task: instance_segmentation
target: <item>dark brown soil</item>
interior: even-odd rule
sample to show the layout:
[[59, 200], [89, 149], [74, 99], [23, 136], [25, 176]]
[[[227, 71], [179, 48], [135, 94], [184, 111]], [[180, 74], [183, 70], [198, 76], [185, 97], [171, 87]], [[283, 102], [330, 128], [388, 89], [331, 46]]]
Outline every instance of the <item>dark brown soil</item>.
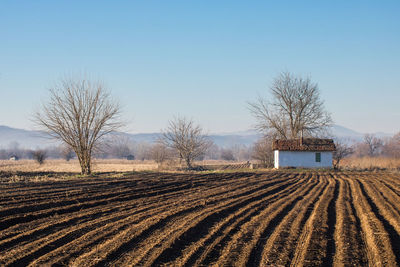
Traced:
[[9, 182], [13, 175], [2, 173], [0, 179], [0, 265], [22, 266], [26, 265], [123, 266], [317, 266], [398, 266], [400, 261], [400, 175], [386, 172], [298, 172], [292, 170], [261, 173], [218, 173], [204, 174], [134, 173], [122, 175], [101, 174], [91, 178], [77, 178], [71, 175], [65, 180], [57, 179], [33, 183], [29, 177], [44, 175], [57, 178], [57, 174], [26, 174], [25, 182]]

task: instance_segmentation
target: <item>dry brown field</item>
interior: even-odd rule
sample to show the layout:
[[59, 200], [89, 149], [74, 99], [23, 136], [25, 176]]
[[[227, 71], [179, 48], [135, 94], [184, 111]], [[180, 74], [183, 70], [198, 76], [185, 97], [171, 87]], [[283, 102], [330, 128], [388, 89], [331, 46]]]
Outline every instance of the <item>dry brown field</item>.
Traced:
[[[400, 259], [400, 174], [386, 172], [357, 172], [295, 171], [290, 170], [259, 173], [159, 173], [155, 172], [133, 173], [101, 174], [85, 178], [74, 175], [50, 173], [26, 173], [24, 182], [16, 182], [14, 173], [0, 172], [0, 265], [10, 266], [41, 265], [100, 266], [329, 266], [398, 266]], [[37, 176], [46, 176], [42, 181]]]
[[[80, 166], [78, 160], [74, 160], [66, 161], [62, 159], [49, 159], [44, 162], [44, 164], [40, 165], [34, 160], [20, 160], [16, 161], [4, 160], [0, 160], [0, 171], [8, 171], [37, 172], [80, 172]], [[116, 159], [94, 159], [92, 168], [94, 172], [123, 172], [134, 171], [153, 170], [157, 170], [158, 166], [154, 161], [148, 160], [144, 161], [134, 160], [135, 161]]]
[[380, 168], [378, 169], [400, 170], [400, 159], [398, 158], [382, 157], [350, 157], [349, 158], [345, 158], [341, 164], [342, 167], [350, 169], [356, 169], [360, 170], [364, 169], [373, 169]]
[[[152, 160], [135, 160], [113, 159], [94, 159], [92, 169], [95, 172], [119, 172], [142, 171], [154, 171], [158, 170], [169, 171], [175, 171], [183, 167], [185, 167], [176, 160], [167, 161], [161, 165]], [[73, 160], [67, 161], [60, 159], [49, 159], [44, 162], [44, 164], [40, 165], [34, 160], [20, 160], [16, 161], [4, 160], [0, 160], [0, 171], [17, 172], [73, 172], [78, 173], [80, 172], [80, 168], [78, 160]], [[203, 166], [208, 166], [214, 169], [240, 169], [248, 166], [247, 162], [236, 162], [220, 160], [206, 160], [204, 161], [196, 161], [194, 165]]]

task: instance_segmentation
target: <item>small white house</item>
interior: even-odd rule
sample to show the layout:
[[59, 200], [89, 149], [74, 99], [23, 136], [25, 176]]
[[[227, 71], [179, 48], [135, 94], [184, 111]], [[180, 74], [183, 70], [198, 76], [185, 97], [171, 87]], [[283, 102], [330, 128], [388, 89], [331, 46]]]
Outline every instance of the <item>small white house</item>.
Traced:
[[15, 161], [19, 160], [18, 156], [13, 155], [8, 159], [11, 161]]
[[301, 167], [306, 168], [332, 168], [333, 153], [336, 149], [335, 145], [332, 139], [302, 138], [301, 139], [279, 140], [274, 141], [273, 145], [274, 155], [274, 164], [275, 168]]

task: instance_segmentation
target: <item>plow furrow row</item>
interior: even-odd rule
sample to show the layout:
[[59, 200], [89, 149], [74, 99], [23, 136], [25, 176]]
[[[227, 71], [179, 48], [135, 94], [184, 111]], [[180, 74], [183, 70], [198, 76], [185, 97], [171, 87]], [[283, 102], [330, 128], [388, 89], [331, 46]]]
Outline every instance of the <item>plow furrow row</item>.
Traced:
[[106, 174], [91, 178], [56, 181], [7, 183], [0, 184], [0, 265], [9, 266], [67, 266], [369, 266], [398, 266], [400, 258], [400, 175], [393, 173], [295, 171], [276, 171], [263, 173], [205, 173], [201, 174], [147, 173], [123, 174], [108, 178]]

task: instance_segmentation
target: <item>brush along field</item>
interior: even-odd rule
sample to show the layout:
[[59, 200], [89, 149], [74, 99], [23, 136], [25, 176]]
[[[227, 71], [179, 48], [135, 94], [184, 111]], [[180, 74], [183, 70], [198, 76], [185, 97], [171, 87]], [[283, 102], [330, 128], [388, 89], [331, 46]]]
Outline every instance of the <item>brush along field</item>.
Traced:
[[[18, 171], [27, 172], [80, 172], [81, 170], [78, 160], [74, 159], [74, 160], [67, 161], [60, 159], [48, 159], [50, 160], [45, 160], [44, 164], [40, 165], [34, 160], [20, 160], [16, 161], [4, 160], [0, 160], [0, 171], [9, 171], [14, 172]], [[92, 169], [95, 172], [123, 172], [134, 171], [153, 170], [157, 170], [158, 166], [154, 161], [147, 160], [143, 161], [138, 160], [110, 159], [94, 159]]]
[[154, 173], [104, 174], [89, 178], [69, 177], [59, 180], [52, 179], [53, 174], [47, 174], [48, 181], [38, 181], [12, 182], [12, 174], [0, 173], [0, 265], [30, 265], [115, 266], [194, 266], [290, 266], [330, 265], [345, 266], [397, 266], [400, 261], [400, 175], [387, 172], [314, 172], [276, 171], [263, 173], [210, 173], [204, 174]]
[[[94, 159], [92, 169], [95, 172], [118, 172], [141, 171], [147, 171], [166, 170], [171, 171], [180, 169], [185, 166], [179, 164], [179, 160], [171, 160], [164, 162], [161, 166], [152, 160], [143, 160], [145, 161], [137, 160], [115, 159]], [[81, 170], [78, 160], [74, 159], [74, 160], [67, 161], [60, 159], [48, 159], [41, 165], [33, 160], [20, 160], [16, 161], [4, 160], [0, 160], [0, 171], [15, 172], [72, 172], [79, 173]], [[245, 168], [249, 168], [250, 164], [243, 162], [236, 162], [220, 160], [206, 160], [204, 161], [196, 161], [194, 165], [203, 166], [206, 168], [222, 170], [228, 170], [226, 169], [236, 170]]]

